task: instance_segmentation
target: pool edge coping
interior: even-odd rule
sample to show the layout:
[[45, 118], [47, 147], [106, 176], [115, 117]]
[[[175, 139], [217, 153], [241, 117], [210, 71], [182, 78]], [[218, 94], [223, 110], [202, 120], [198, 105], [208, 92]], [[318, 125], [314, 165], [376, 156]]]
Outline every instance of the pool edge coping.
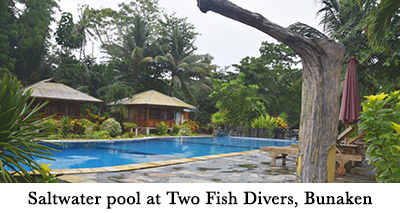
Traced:
[[185, 158], [181, 158], [162, 161], [148, 162], [147, 163], [131, 164], [117, 166], [103, 167], [92, 168], [72, 169], [54, 169], [49, 173], [52, 175], [61, 176], [65, 175], [84, 174], [97, 173], [116, 172], [120, 172], [137, 170], [164, 166], [175, 165], [185, 163], [201, 161], [220, 158], [227, 157], [239, 156], [244, 154], [248, 154], [260, 152], [260, 150], [251, 150], [249, 151], [239, 152], [211, 155], [197, 157]]
[[111, 139], [70, 139], [66, 140], [48, 139], [40, 140], [41, 142], [50, 143], [61, 143], [66, 142], [70, 143], [89, 142], [103, 142], [107, 141], [116, 142], [128, 141], [145, 140], [149, 140], [163, 138], [175, 138], [177, 137], [182, 138], [201, 137], [214, 137], [216, 136], [208, 135], [201, 135], [199, 136], [155, 136], [147, 137], [131, 138]]

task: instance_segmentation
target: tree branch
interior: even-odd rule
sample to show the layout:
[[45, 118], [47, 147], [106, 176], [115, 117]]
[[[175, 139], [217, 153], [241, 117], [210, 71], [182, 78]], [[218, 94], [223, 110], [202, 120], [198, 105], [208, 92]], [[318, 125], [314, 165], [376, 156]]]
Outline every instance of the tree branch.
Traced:
[[[318, 38], [308, 39], [288, 29], [274, 23], [270, 21], [266, 18], [261, 15], [242, 8], [238, 6], [227, 0], [197, 0], [198, 6], [200, 10], [204, 13], [211, 11], [215, 12], [232, 19], [253, 27], [265, 33], [289, 46], [291, 48], [301, 57], [305, 60], [310, 59], [316, 59], [308, 53], [314, 52], [321, 55], [324, 51], [319, 47], [318, 43], [320, 39]], [[305, 49], [309, 49], [312, 51], [305, 51]]]

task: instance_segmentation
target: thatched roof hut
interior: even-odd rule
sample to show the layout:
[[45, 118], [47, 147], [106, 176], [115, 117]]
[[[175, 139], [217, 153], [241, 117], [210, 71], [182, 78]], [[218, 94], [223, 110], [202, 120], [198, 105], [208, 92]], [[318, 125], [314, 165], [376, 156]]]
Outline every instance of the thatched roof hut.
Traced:
[[39, 111], [44, 114], [41, 116], [45, 117], [49, 115], [56, 115], [55, 118], [62, 116], [68, 116], [76, 118], [80, 118], [81, 105], [87, 103], [95, 103], [104, 102], [101, 100], [93, 97], [63, 84], [59, 83], [52, 79], [46, 79], [26, 87], [24, 91], [32, 90], [32, 94], [31, 97], [35, 99], [36, 104], [46, 101], [50, 102], [43, 108]]
[[116, 104], [121, 104], [126, 106], [128, 110], [128, 116], [125, 121], [133, 122], [139, 126], [136, 129], [136, 134], [140, 134], [142, 131], [146, 131], [146, 135], [150, 133], [150, 130], [154, 130], [159, 123], [163, 122], [170, 127], [176, 125], [180, 125], [189, 119], [189, 111], [196, 111], [196, 107], [182, 101], [177, 98], [166, 95], [161, 93], [154, 90], [150, 90], [134, 95], [134, 96], [122, 99], [116, 102]]
[[169, 96], [154, 90], [150, 90], [137, 94], [132, 97], [122, 99], [118, 101], [117, 100], [117, 104], [130, 105], [143, 105], [162, 106], [175, 107], [191, 109], [195, 109], [197, 108], [193, 106], [189, 104], [188, 104], [177, 98]]
[[26, 87], [25, 90], [26, 92], [29, 88], [33, 90], [32, 97], [45, 99], [62, 100], [74, 101], [85, 102], [102, 102], [102, 100], [100, 100], [84, 93], [63, 84], [59, 83], [52, 79], [46, 79]]

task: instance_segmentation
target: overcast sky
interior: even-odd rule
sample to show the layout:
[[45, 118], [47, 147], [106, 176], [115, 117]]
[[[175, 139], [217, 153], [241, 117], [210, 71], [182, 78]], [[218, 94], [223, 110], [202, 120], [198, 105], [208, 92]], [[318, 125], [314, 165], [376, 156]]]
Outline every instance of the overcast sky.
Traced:
[[[190, 23], [194, 24], [196, 31], [201, 34], [198, 38], [195, 43], [198, 48], [197, 53], [202, 54], [208, 53], [215, 58], [213, 63], [222, 67], [238, 63], [243, 58], [247, 56], [258, 56], [261, 42], [267, 40], [271, 42], [275, 40], [258, 30], [211, 12], [204, 14], [198, 9], [196, 0], [159, 0], [160, 6], [164, 8], [169, 14], [175, 12], [177, 17], [187, 17]], [[271, 21], [286, 27], [291, 24], [298, 22], [305, 23], [313, 27], [320, 29], [319, 22], [315, 14], [320, 7], [316, 0], [230, 0], [234, 3], [244, 8], [261, 14]], [[118, 9], [118, 4], [122, 2], [128, 2], [125, 0], [60, 0], [59, 4], [62, 11], [73, 13], [75, 22], [78, 19], [76, 10], [79, 4], [86, 4], [98, 9], [103, 8], [109, 8]], [[95, 57], [99, 57], [98, 51], [95, 51]], [[55, 18], [58, 22], [59, 17]]]

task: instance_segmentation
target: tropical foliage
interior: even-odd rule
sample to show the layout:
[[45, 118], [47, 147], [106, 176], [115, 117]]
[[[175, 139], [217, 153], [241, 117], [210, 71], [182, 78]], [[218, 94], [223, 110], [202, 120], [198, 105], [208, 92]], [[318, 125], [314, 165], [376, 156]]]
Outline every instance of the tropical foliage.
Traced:
[[[52, 16], [58, 6], [56, 1], [50, 0], [37, 1], [33, 0], [19, 1], [1, 0], [0, 3], [0, 51], [0, 72], [10, 72], [16, 75], [21, 82], [26, 83], [33, 83], [46, 76], [49, 71], [51, 58], [48, 56], [50, 44], [48, 41], [51, 35], [49, 26], [53, 20]], [[23, 10], [18, 9], [17, 2], [19, 7], [23, 6]]]
[[35, 161], [34, 157], [52, 159], [47, 156], [52, 155], [51, 151], [53, 150], [37, 142], [40, 137], [46, 136], [46, 133], [39, 133], [48, 126], [42, 119], [38, 119], [38, 112], [44, 105], [33, 106], [33, 102], [30, 97], [32, 91], [25, 92], [17, 79], [8, 75], [3, 75], [0, 79], [0, 182], [17, 182], [22, 181], [29, 182], [33, 182], [34, 178], [27, 172], [41, 169], [40, 165]]
[[258, 87], [256, 93], [268, 113], [272, 115], [278, 115], [282, 113], [286, 113], [290, 121], [294, 124], [299, 123], [300, 118], [300, 114], [302, 82], [302, 74], [300, 69], [295, 68], [300, 61], [297, 55], [289, 48], [283, 44], [278, 44], [263, 42], [260, 48], [260, 57], [247, 57], [241, 60], [239, 65], [234, 65], [239, 72], [244, 74], [243, 81], [244, 85], [257, 85]]
[[214, 91], [211, 96], [216, 102], [216, 106], [225, 117], [224, 120], [228, 123], [234, 126], [246, 126], [250, 125], [251, 120], [257, 117], [264, 112], [264, 107], [260, 100], [260, 96], [257, 96], [257, 90], [260, 88], [256, 85], [244, 85], [244, 79], [245, 75], [241, 73], [238, 78], [227, 83], [216, 81], [216, 85], [214, 87]]
[[268, 114], [264, 114], [266, 115], [261, 115], [260, 117], [256, 118], [252, 121], [251, 126], [253, 128], [260, 128], [273, 129], [274, 127], [278, 127], [278, 125], [277, 120]]
[[[389, 92], [399, 89], [400, 76], [399, 61], [400, 39], [400, 32], [397, 30], [400, 25], [400, 20], [396, 9], [397, 1], [359, 0], [340, 1], [336, 0], [322, 1], [323, 8], [319, 13], [324, 16], [323, 23], [331, 38], [337, 40], [346, 47], [346, 59], [354, 55], [359, 62], [357, 66], [360, 92], [364, 95], [375, 94], [382, 91]], [[386, 44], [384, 48], [376, 43], [382, 43]], [[385, 7], [391, 4], [392, 8]], [[345, 66], [342, 73], [345, 73]], [[391, 27], [387, 27], [389, 23]], [[384, 17], [378, 18], [380, 16]]]
[[160, 135], [166, 135], [168, 131], [169, 127], [169, 126], [164, 123], [166, 122], [160, 122], [159, 124], [158, 122], [157, 129], [157, 133]]
[[[391, 37], [391, 33], [390, 29], [393, 25], [397, 25], [398, 19], [398, 11], [400, 7], [400, 2], [391, 0], [383, 0], [378, 3], [377, 1], [372, 1], [376, 4], [372, 5], [375, 6], [369, 16], [368, 25], [368, 31], [367, 29], [369, 39], [375, 47], [378, 46], [382, 46], [386, 48], [386, 49], [391, 48], [388, 42], [387, 44], [387, 39]], [[367, 4], [371, 4], [371, 1], [367, 1], [368, 0], [363, 0], [363, 3]]]
[[[190, 134], [190, 127], [184, 124], [185, 125], [176, 125], [172, 127], [171, 135], [183, 136], [184, 135], [180, 135], [179, 132], [181, 132], [182, 133], [183, 132], [185, 132], [185, 134], [187, 133], [187, 129], [189, 129], [189, 136]], [[182, 132], [180, 131], [183, 129], [186, 129], [184, 130]]]
[[137, 126], [137, 124], [128, 122], [124, 122], [123, 124], [123, 128], [125, 132], [133, 132], [134, 130]]
[[389, 94], [381, 93], [377, 95], [366, 96], [367, 100], [362, 104], [363, 108], [361, 118], [363, 121], [360, 127], [362, 130], [367, 131], [365, 139], [368, 144], [367, 154], [370, 156], [369, 162], [377, 168], [377, 182], [400, 182], [400, 104], [400, 90]]
[[122, 129], [120, 123], [118, 122], [113, 118], [110, 118], [106, 120], [102, 123], [100, 130], [103, 131], [107, 131], [108, 133], [111, 137], [115, 137], [121, 135], [122, 131]]
[[191, 133], [195, 133], [198, 132], [198, 131], [200, 127], [200, 122], [198, 121], [187, 120], [184, 124], [188, 126], [189, 126], [189, 127], [191, 131]]
[[73, 18], [71, 13], [63, 13], [61, 18], [58, 24], [59, 25], [57, 29], [55, 34], [56, 36], [56, 42], [64, 48], [67, 49], [75, 49], [80, 47], [84, 38], [83, 36], [78, 33], [78, 31], [73, 22]]
[[60, 182], [56, 179], [56, 175], [49, 173], [53, 170], [50, 168], [51, 164], [46, 164], [42, 163], [40, 164], [40, 168], [37, 172], [41, 175], [40, 176], [35, 177], [35, 182], [40, 183], [56, 183]]
[[214, 125], [220, 126], [226, 124], [227, 122], [228, 115], [224, 112], [219, 111], [217, 112], [213, 114], [212, 113], [211, 119], [211, 123], [216, 124]]
[[181, 127], [176, 135], [179, 136], [189, 136], [191, 135], [191, 131], [190, 127], [186, 125], [182, 125], [182, 127]]

